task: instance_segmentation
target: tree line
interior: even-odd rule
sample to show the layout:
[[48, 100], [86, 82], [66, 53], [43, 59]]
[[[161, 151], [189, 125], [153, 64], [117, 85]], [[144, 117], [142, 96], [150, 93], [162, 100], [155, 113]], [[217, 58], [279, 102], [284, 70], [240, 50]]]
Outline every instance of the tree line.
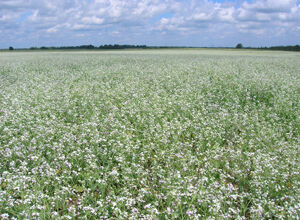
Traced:
[[259, 48], [261, 49], [276, 50], [292, 51], [300, 51], [300, 45], [296, 45], [294, 46], [280, 46], [264, 47]]
[[291, 51], [300, 51], [300, 45], [290, 46], [279, 46], [263, 47], [242, 47], [244, 46], [240, 43], [238, 43], [235, 48], [238, 49], [255, 49], [270, 50], [274, 50]]
[[[39, 47], [35, 47], [25, 48], [21, 50], [73, 50], [83, 50], [81, 49], [88, 50], [104, 50], [123, 49], [150, 49], [171, 48], [201, 48], [199, 47], [185, 47], [165, 46], [157, 46], [137, 45], [132, 45], [124, 44], [126, 45], [112, 44], [108, 44], [97, 46], [99, 47], [89, 44], [90, 45], [70, 46], [65, 46], [55, 47], [53, 46], [49, 47], [43, 46]], [[245, 47], [240, 43], [238, 43], [235, 48], [238, 49], [252, 49], [271, 50], [292, 51], [300, 51], [300, 45], [290, 46], [281, 46], [261, 47]], [[15, 49], [11, 46], [10, 45], [9, 50], [13, 50]], [[209, 47], [201, 47], [204, 48], [211, 48]], [[231, 47], [227, 47], [225, 48], [229, 48]], [[215, 47], [210, 47], [213, 48]]]
[[57, 50], [71, 50], [73, 49], [78, 50], [83, 49], [87, 50], [94, 49], [122, 49], [139, 48], [150, 48], [145, 45], [128, 45], [110, 44], [100, 45], [99, 47], [90, 44], [90, 45], [71, 46], [49, 47], [44, 46], [40, 47], [31, 47], [28, 49], [33, 50], [39, 50], [37, 49], [44, 50], [50, 50], [48, 49]]

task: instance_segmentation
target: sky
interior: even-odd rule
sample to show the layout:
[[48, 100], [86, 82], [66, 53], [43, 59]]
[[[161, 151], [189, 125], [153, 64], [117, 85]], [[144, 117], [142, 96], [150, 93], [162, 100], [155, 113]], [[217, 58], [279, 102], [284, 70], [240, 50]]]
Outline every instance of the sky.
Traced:
[[207, 47], [234, 47], [237, 43], [241, 43], [245, 46], [256, 46], [293, 45], [300, 44], [300, 0], [213, 0], [87, 0], [0, 0], [0, 48], [7, 48], [11, 46], [18, 48], [22, 48], [46, 46], [73, 46], [91, 44], [97, 46], [105, 44], [133, 44], [155, 46], [184, 46]]

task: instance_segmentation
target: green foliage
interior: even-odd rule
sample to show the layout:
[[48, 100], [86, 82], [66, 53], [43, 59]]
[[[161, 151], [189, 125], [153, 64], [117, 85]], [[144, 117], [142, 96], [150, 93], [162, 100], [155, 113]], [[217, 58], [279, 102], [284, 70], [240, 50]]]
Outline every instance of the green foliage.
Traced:
[[239, 42], [236, 46], [237, 49], [239, 49], [243, 48], [243, 45], [240, 43]]

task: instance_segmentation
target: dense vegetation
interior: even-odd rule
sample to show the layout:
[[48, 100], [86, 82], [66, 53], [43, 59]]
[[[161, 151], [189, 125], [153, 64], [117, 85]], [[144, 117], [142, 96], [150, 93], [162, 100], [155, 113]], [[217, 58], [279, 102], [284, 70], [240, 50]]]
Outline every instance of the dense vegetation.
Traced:
[[300, 102], [300, 58], [297, 53], [273, 52], [264, 51], [180, 50], [167, 50], [44, 52], [0, 52], [0, 219], [68, 219], [77, 218], [100, 219], [106, 218], [125, 219], [175, 219], [262, 219], [299, 219], [300, 183]]
[[276, 50], [291, 51], [300, 51], [300, 45], [296, 45], [294, 46], [279, 46], [265, 47], [260, 49], [263, 49]]
[[51, 47], [47, 47], [43, 46], [39, 48], [35, 47], [32, 47], [29, 49], [34, 50], [40, 49], [44, 50], [48, 49], [57, 50], [70, 50], [75, 49], [73, 50], [83, 49], [87, 50], [92, 49], [106, 49], [104, 50], [111, 49], [129, 49], [150, 48], [145, 45], [122, 45], [116, 44], [112, 45], [111, 44], [107, 45], [101, 45], [98, 47], [97, 47], [93, 45], [89, 45], [71, 46]]
[[[162, 46], [157, 46], [137, 45], [128, 45], [110, 44], [108, 44], [98, 46], [90, 45], [70, 46], [53, 47], [55, 46], [49, 47], [44, 46], [40, 47], [31, 47], [28, 49], [33, 50], [101, 50], [130, 49], [161, 49], [163, 48], [168, 49], [172, 48], [176, 49], [181, 48], [194, 48], [192, 47], [182, 47]], [[253, 49], [268, 50], [289, 51], [300, 51], [300, 47], [299, 45], [291, 46], [281, 46], [261, 47], [245, 47], [240, 43], [238, 44], [237, 44], [235, 48], [240, 49]], [[14, 50], [14, 48], [9, 46], [9, 50]], [[27, 50], [26, 47], [25, 49], [21, 49], [23, 50]]]

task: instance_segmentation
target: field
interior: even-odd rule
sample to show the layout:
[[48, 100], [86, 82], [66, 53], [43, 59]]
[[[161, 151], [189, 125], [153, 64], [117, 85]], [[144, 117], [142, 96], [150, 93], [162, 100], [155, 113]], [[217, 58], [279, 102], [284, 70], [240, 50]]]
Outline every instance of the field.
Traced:
[[107, 218], [122, 219], [229, 219], [264, 219], [276, 218], [299, 219], [300, 213], [300, 54], [289, 52], [230, 50], [176, 49], [170, 50], [151, 50], [48, 52], [0, 52], [0, 219], [103, 219]]

